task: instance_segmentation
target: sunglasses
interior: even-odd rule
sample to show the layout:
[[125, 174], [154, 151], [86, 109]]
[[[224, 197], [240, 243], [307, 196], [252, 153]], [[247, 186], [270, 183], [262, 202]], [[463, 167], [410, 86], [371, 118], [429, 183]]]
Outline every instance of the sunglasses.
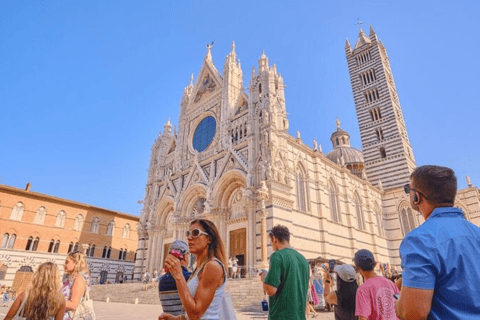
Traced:
[[185, 232], [187, 238], [190, 237], [194, 238], [198, 238], [199, 236], [203, 234], [209, 237], [211, 236], [206, 232], [199, 229], [194, 229], [192, 230], [187, 230], [186, 233]]
[[424, 198], [428, 199], [423, 193], [416, 189], [410, 187], [410, 184], [405, 184], [404, 187], [404, 191], [406, 194], [410, 194], [411, 191], [413, 191], [417, 192], [423, 196]]

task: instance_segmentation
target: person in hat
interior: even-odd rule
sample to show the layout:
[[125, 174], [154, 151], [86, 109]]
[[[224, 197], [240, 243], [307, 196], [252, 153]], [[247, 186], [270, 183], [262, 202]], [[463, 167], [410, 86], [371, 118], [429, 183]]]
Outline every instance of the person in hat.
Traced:
[[335, 320], [356, 320], [355, 313], [355, 300], [358, 287], [356, 280], [356, 271], [352, 265], [345, 264], [343, 265], [338, 265], [334, 267], [333, 272], [337, 274], [337, 291], [331, 291], [332, 281], [331, 271], [326, 266], [327, 272], [325, 272], [325, 285], [324, 296], [327, 303], [331, 305], [336, 305], [335, 310]]
[[[182, 314], [184, 312], [174, 277], [168, 272], [167, 272], [159, 278], [159, 296], [162, 306], [164, 312], [169, 313], [175, 316]], [[188, 264], [188, 247], [187, 243], [181, 240], [176, 240], [170, 245], [168, 253], [174, 255], [180, 260], [182, 271], [186, 281], [190, 278], [191, 272], [189, 272], [187, 268]]]
[[376, 320], [397, 319], [395, 312], [395, 299], [392, 295], [400, 293], [397, 287], [391, 280], [381, 276], [378, 276], [374, 269], [377, 263], [372, 252], [366, 249], [363, 249], [356, 252], [354, 258], [355, 265], [365, 280], [363, 284], [358, 289], [356, 295], [356, 305], [355, 314], [361, 320], [374, 319]]

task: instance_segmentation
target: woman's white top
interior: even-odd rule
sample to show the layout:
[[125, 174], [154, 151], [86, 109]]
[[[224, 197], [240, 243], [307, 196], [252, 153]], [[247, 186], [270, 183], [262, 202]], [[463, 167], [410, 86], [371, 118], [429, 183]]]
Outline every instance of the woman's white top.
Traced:
[[[200, 319], [203, 320], [220, 320], [219, 314], [223, 301], [225, 292], [226, 282], [226, 273], [223, 265], [217, 258], [211, 259], [217, 261], [222, 267], [224, 275], [224, 283], [216, 289], [214, 297], [212, 301], [207, 309]], [[190, 294], [194, 297], [197, 289], [199, 281], [198, 277], [198, 273], [196, 273], [187, 284]], [[188, 316], [187, 314], [187, 319], [189, 319]]]

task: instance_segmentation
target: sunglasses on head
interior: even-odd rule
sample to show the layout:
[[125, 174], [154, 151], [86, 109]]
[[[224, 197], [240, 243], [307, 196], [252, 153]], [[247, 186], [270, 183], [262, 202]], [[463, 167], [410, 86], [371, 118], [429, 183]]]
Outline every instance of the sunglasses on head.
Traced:
[[190, 237], [194, 238], [198, 238], [199, 236], [203, 234], [207, 236], [207, 237], [211, 237], [210, 236], [208, 233], [197, 228], [198, 229], [189, 230], [185, 231], [187, 232], [185, 233], [187, 238]]

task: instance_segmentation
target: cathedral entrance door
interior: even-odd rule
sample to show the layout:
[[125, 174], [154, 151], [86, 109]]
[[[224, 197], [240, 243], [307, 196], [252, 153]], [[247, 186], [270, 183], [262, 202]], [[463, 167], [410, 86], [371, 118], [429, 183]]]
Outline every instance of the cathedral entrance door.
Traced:
[[230, 244], [229, 257], [235, 256], [238, 261], [237, 262], [239, 272], [237, 272], [241, 277], [245, 277], [247, 272], [245, 267], [246, 257], [246, 228], [239, 229], [230, 231]]

